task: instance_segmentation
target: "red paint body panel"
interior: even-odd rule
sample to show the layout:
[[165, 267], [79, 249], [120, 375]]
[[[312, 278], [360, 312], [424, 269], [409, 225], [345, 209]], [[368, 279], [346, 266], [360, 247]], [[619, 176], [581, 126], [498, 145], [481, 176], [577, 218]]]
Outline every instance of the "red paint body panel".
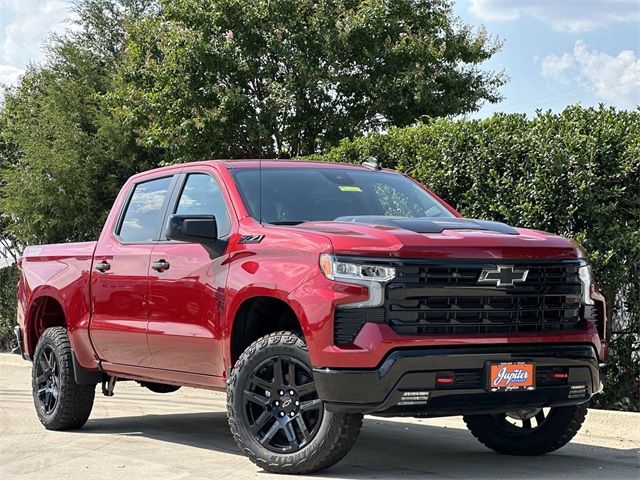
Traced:
[[111, 265], [111, 269], [103, 273], [92, 271], [92, 297], [93, 313], [91, 321], [90, 334], [99, 358], [104, 361], [120, 364], [155, 367], [146, 339], [148, 307], [148, 268], [153, 245], [123, 245], [110, 239], [108, 235], [99, 241], [96, 251], [94, 265], [106, 260]]
[[21, 260], [21, 276], [18, 291], [18, 323], [23, 326], [26, 353], [31, 356], [35, 348], [37, 338], [42, 332], [35, 318], [41, 300], [46, 297], [55, 299], [62, 306], [67, 319], [73, 319], [68, 325], [72, 346], [79, 360], [85, 365], [95, 368], [97, 358], [89, 340], [89, 322], [91, 317], [90, 298], [90, 278], [95, 242], [73, 243], [26, 247]]
[[[32, 355], [38, 330], [34, 320], [39, 297], [49, 296], [61, 304], [79, 363], [89, 370], [100, 366], [111, 374], [143, 380], [224, 389], [226, 371], [231, 367], [231, 335], [234, 319], [243, 303], [256, 296], [271, 296], [287, 303], [299, 319], [314, 367], [373, 368], [393, 349], [452, 345], [572, 343], [593, 344], [602, 360], [606, 357], [606, 348], [593, 324], [585, 324], [584, 331], [554, 334], [410, 336], [398, 335], [387, 325], [367, 324], [349, 349], [333, 345], [333, 313], [336, 305], [367, 299], [367, 287], [330, 281], [321, 274], [318, 263], [320, 253], [396, 258], [413, 258], [557, 260], [577, 258], [576, 245], [563, 237], [521, 228], [518, 236], [487, 232], [446, 230], [440, 234], [424, 234], [388, 227], [336, 222], [310, 222], [297, 226], [262, 225], [250, 217], [228, 169], [256, 167], [256, 161], [213, 161], [167, 167], [133, 176], [122, 188], [97, 244], [89, 243], [29, 247], [23, 256], [18, 310], [28, 354]], [[162, 176], [179, 175], [192, 171], [207, 172], [220, 181], [231, 218], [232, 230], [223, 253], [213, 258], [202, 245], [163, 241], [132, 245], [123, 244], [113, 233], [122, 208], [134, 183]], [[308, 162], [263, 161], [263, 167], [312, 168], [365, 168], [356, 166]], [[162, 258], [170, 263], [171, 269], [158, 273], [149, 266]], [[99, 274], [93, 267], [104, 259], [113, 265], [110, 271]], [[245, 235], [263, 235], [259, 243], [240, 243]], [[460, 215], [443, 202], [456, 216]]]
[[153, 247], [152, 262], [166, 260], [171, 266], [169, 270], [160, 273], [149, 268], [149, 313], [147, 327], [148, 343], [157, 368], [223, 377], [225, 371], [223, 356], [223, 321], [226, 277], [229, 269], [226, 255], [212, 260], [201, 245], [165, 244], [159, 243]]

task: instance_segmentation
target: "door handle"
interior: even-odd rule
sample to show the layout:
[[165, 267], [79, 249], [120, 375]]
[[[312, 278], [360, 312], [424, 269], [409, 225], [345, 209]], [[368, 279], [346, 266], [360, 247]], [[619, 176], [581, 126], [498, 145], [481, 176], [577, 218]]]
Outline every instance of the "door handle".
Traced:
[[100, 272], [103, 273], [109, 270], [110, 270], [111, 266], [106, 260], [103, 260], [95, 266], [95, 269]]
[[153, 263], [152, 262], [151, 268], [161, 273], [169, 269], [170, 265], [166, 260], [162, 259], [158, 261]]

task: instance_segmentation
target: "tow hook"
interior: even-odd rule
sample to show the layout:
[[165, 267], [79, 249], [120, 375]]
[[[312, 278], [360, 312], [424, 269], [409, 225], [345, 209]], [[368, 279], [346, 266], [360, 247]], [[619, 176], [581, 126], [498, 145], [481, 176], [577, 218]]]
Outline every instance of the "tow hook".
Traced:
[[117, 379], [116, 377], [110, 376], [107, 380], [103, 380], [102, 383], [102, 392], [104, 396], [110, 397], [114, 396], [114, 390]]

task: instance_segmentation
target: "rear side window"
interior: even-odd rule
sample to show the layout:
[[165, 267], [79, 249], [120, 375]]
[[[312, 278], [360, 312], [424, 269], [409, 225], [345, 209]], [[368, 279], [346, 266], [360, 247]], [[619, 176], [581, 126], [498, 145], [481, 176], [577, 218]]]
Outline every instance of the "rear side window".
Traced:
[[178, 203], [176, 209], [175, 213], [181, 215], [214, 215], [217, 223], [219, 237], [223, 237], [229, 234], [230, 230], [230, 220], [226, 204], [218, 182], [211, 175], [197, 173], [195, 174], [189, 174], [186, 181]]
[[123, 241], [128, 242], [147, 242], [156, 240], [157, 233], [163, 218], [163, 206], [171, 183], [172, 177], [166, 177], [138, 184], [135, 186], [122, 220], [118, 234]]

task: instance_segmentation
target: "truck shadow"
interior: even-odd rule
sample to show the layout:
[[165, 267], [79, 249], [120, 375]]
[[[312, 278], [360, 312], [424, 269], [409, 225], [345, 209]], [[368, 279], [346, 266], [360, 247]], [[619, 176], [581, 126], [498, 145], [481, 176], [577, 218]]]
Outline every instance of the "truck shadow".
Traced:
[[[440, 477], [480, 479], [511, 478], [543, 478], [547, 479], [588, 478], [634, 478], [638, 473], [638, 461], [640, 449], [617, 449], [573, 443], [554, 453], [541, 457], [512, 457], [495, 454], [478, 443], [468, 431], [462, 429], [403, 423], [368, 417], [359, 438], [354, 448], [343, 461], [329, 470], [316, 474], [313, 478], [362, 478], [375, 479]], [[133, 416], [90, 420], [81, 432], [85, 434], [104, 434], [142, 437], [192, 448], [206, 449], [232, 455], [241, 455], [229, 432], [225, 412]], [[176, 456], [179, 462], [180, 453], [176, 448]]]

